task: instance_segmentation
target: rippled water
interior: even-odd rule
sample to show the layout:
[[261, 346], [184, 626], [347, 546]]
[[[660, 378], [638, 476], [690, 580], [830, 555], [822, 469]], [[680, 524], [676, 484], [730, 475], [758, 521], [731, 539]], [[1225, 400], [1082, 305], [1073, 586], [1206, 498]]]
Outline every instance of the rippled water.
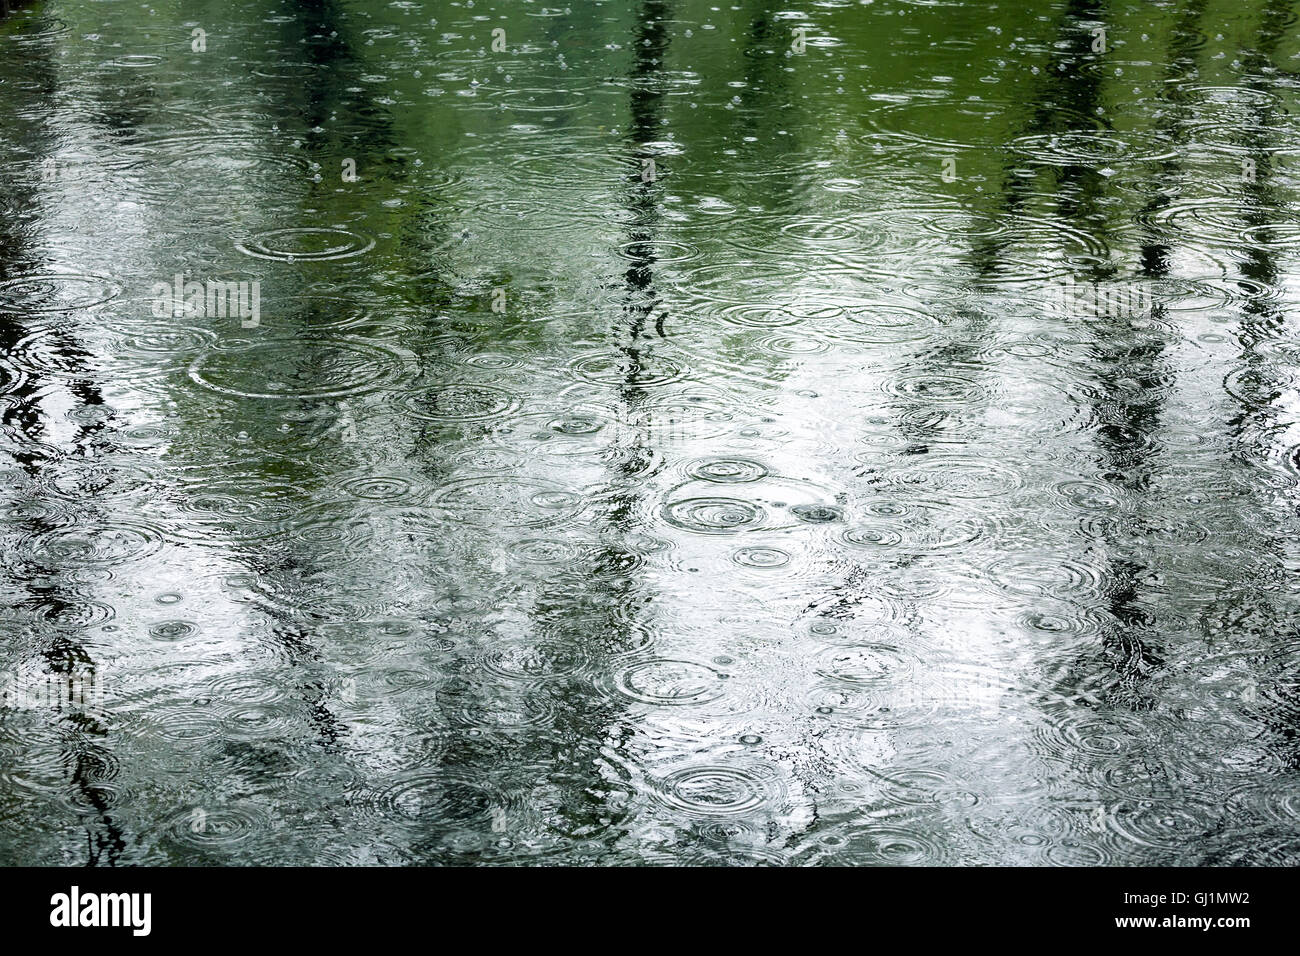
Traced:
[[[1300, 249], [1300, 27], [1290, 3], [1264, 0], [949, 2], [842, 0], [783, 10], [763, 3], [248, 0], [181, 11], [94, 0], [30, 2], [0, 18], [0, 552], [0, 863], [1294, 864], [1300, 860], [1297, 493], [1300, 475], [1296, 254]], [[181, 280], [261, 284], [258, 318], [158, 309], [156, 285]]]

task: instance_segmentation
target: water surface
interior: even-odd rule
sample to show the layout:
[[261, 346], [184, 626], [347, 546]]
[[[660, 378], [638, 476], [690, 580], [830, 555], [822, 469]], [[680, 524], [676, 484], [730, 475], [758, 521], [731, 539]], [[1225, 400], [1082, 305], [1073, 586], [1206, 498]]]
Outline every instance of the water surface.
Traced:
[[[0, 608], [0, 862], [8, 864], [1293, 864], [1300, 861], [1296, 569], [1300, 458], [1296, 254], [1300, 247], [1300, 29], [1292, 3], [1260, 0], [766, 3], [257, 0], [197, 4], [48, 0], [0, 17]], [[155, 284], [258, 281], [259, 318], [157, 313]]]

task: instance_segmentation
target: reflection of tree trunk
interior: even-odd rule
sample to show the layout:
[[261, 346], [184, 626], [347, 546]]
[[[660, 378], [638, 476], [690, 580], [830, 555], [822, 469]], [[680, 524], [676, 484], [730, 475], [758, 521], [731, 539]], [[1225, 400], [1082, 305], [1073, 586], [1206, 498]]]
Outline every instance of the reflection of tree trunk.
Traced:
[[[612, 533], [604, 537], [585, 572], [582, 592], [562, 595], [561, 600], [536, 611], [553, 627], [567, 625], [578, 633], [604, 636], [598, 649], [613, 658], [637, 647], [637, 635], [633, 627], [637, 610], [651, 601], [638, 577], [626, 570], [626, 537], [638, 529], [638, 496], [632, 492], [651, 463], [643, 406], [646, 395], [641, 379], [645, 369], [644, 344], [648, 321], [660, 302], [654, 286], [655, 244], [660, 217], [658, 206], [662, 193], [656, 177], [643, 176], [643, 161], [655, 159], [646, 145], [661, 136], [665, 97], [659, 78], [668, 46], [667, 24], [672, 6], [662, 0], [644, 0], [635, 16], [628, 135], [637, 164], [626, 193], [630, 217], [626, 248], [632, 260], [624, 274], [626, 331], [617, 331], [623, 374], [618, 387], [620, 445], [608, 458], [613, 469], [609, 482], [619, 490], [605, 499], [605, 523]], [[602, 747], [622, 750], [630, 737], [621, 720], [623, 708], [579, 694], [560, 702], [552, 736], [551, 765], [584, 768], [561, 792], [561, 804], [569, 829], [573, 832], [599, 818], [619, 819], [623, 809], [609, 805], [609, 784], [601, 779]], [[664, 315], [654, 323], [658, 336], [664, 336]]]
[[[109, 812], [109, 800], [98, 773], [113, 762], [108, 745], [109, 728], [92, 712], [79, 710], [70, 689], [89, 683], [97, 695], [103, 689], [103, 676], [75, 626], [62, 623], [77, 607], [78, 588], [67, 583], [67, 574], [80, 568], [63, 566], [57, 559], [35, 551], [32, 559], [7, 573], [28, 596], [19, 605], [52, 621], [33, 626], [41, 640], [42, 673], [57, 676], [57, 686], [70, 688], [69, 698], [37, 704], [48, 708], [62, 729], [69, 787], [78, 802], [90, 809], [93, 822], [87, 829], [88, 865], [116, 864], [127, 846], [121, 830]], [[66, 360], [63, 364], [84, 363], [88, 371], [67, 382], [31, 370], [24, 383], [9, 394], [14, 404], [5, 411], [2, 424], [21, 438], [11, 455], [37, 488], [52, 477], [61, 462], [78, 459], [103, 447], [103, 421], [78, 422], [64, 448], [52, 454], [28, 447], [52, 437], [43, 408], [47, 403], [66, 412], [66, 404], [50, 400], [65, 390], [72, 408], [104, 404], [98, 384], [89, 376], [90, 355], [77, 340], [72, 318], [60, 316], [42, 322], [45, 345]], [[46, 263], [27, 252], [22, 222], [38, 218], [42, 197], [25, 176], [0, 183], [0, 188], [9, 199], [9, 215], [0, 220], [0, 279], [41, 272]], [[50, 62], [38, 52], [26, 61], [28, 88], [45, 103], [52, 101], [57, 84]], [[41, 508], [11, 509], [9, 519], [22, 528], [24, 540], [35, 543], [56, 532], [60, 526], [45, 519]], [[35, 328], [26, 327], [23, 312], [0, 309], [0, 355], [15, 354], [21, 341]], [[41, 159], [25, 168], [26, 176], [52, 158], [55, 137], [43, 127], [34, 127], [24, 137]], [[84, 522], [89, 523], [96, 513], [92, 502], [84, 501]], [[15, 168], [6, 164], [0, 174]]]
[[[620, 347], [625, 357], [624, 375], [619, 387], [620, 417], [634, 435], [631, 453], [620, 455], [620, 484], [631, 487], [637, 475], [646, 469], [650, 455], [644, 430], [635, 426], [646, 394], [639, 380], [644, 367], [640, 340], [644, 337], [648, 318], [661, 303], [654, 287], [654, 244], [660, 219], [658, 204], [663, 192], [656, 179], [643, 177], [642, 169], [634, 169], [627, 195], [630, 218], [628, 250], [633, 259], [624, 275], [628, 322], [626, 344]], [[661, 134], [665, 95], [658, 79], [668, 47], [667, 21], [672, 13], [670, 5], [662, 0], [644, 0], [636, 15], [632, 85], [629, 97], [629, 136], [637, 161], [654, 160], [653, 153], [645, 146]], [[624, 533], [634, 530], [635, 502], [630, 496], [621, 495], [611, 499], [613, 525]], [[656, 320], [656, 333], [664, 336], [664, 315]]]
[[[666, 23], [668, 5], [660, 0], [646, 0], [638, 13], [629, 108], [630, 117], [629, 134], [639, 167], [633, 171], [628, 205], [633, 215], [627, 246], [633, 259], [624, 276], [627, 295], [626, 312], [629, 318], [628, 343], [623, 350], [628, 362], [624, 387], [638, 391], [635, 381], [642, 369], [642, 355], [637, 343], [644, 333], [646, 321], [658, 303], [653, 284], [655, 228], [659, 220], [657, 205], [662, 191], [656, 182], [655, 155], [647, 146], [660, 135], [660, 121], [663, 110], [664, 92], [655, 79], [661, 67], [668, 43]], [[663, 335], [662, 318], [656, 327]]]
[[[662, 193], [653, 151], [647, 145], [661, 135], [665, 95], [658, 79], [668, 44], [667, 24], [671, 7], [662, 0], [644, 0], [636, 14], [629, 105], [630, 122], [628, 136], [638, 166], [632, 170], [626, 196], [630, 217], [627, 248], [631, 261], [624, 274], [624, 302], [625, 330], [616, 330], [617, 347], [622, 356], [622, 378], [619, 385], [619, 415], [622, 446], [617, 455], [623, 485], [631, 485], [630, 477], [646, 469], [650, 453], [643, 428], [639, 425], [645, 394], [641, 381], [646, 360], [643, 342], [648, 321], [661, 302], [654, 287], [655, 245], [660, 218], [658, 206]], [[619, 524], [632, 521], [633, 501], [611, 500], [614, 515]], [[659, 315], [655, 322], [656, 333], [663, 337], [665, 316]]]
[[[638, 529], [640, 502], [631, 491], [648, 468], [652, 454], [643, 418], [646, 392], [642, 382], [648, 361], [647, 339], [658, 300], [653, 279], [661, 187], [652, 179], [643, 180], [641, 161], [656, 158], [646, 146], [660, 135], [664, 96], [657, 80], [667, 45], [668, 2], [647, 0], [636, 15], [628, 139], [636, 166], [624, 191], [631, 218], [626, 246], [632, 260], [622, 275], [623, 309], [613, 333], [622, 373], [617, 385], [618, 445], [606, 452], [612, 494], [600, 497], [604, 508], [600, 541], [574, 564], [535, 589], [518, 588], [512, 595], [512, 605], [527, 615], [530, 633], [581, 644], [583, 654], [616, 659], [637, 647], [636, 615], [651, 599], [634, 571], [627, 570], [627, 536]], [[455, 774], [500, 780], [503, 767], [547, 767], [547, 775], [541, 780], [520, 780], [520, 787], [531, 790], [529, 803], [545, 807], [548, 830], [565, 840], [616, 827], [626, 811], [617, 796], [626, 782], [608, 779], [613, 771], [607, 753], [623, 751], [631, 737], [622, 706], [594, 695], [589, 687], [561, 682], [525, 690], [515, 705], [526, 709], [535, 698], [553, 711], [548, 724], [534, 733], [492, 735], [490, 740], [460, 734], [449, 740], [438, 763]], [[454, 675], [440, 700], [476, 702], [486, 696], [489, 704], [500, 706], [509, 690], [493, 682], [477, 683], [473, 671]], [[433, 842], [410, 848], [416, 857], [433, 851]]]
[[[1140, 496], [1152, 490], [1152, 455], [1159, 450], [1152, 438], [1158, 429], [1164, 400], [1160, 373], [1166, 346], [1158, 337], [1143, 338], [1122, 322], [1110, 317], [1098, 323], [1099, 400], [1094, 406], [1094, 417], [1103, 422], [1096, 433], [1106, 470], [1103, 476]], [[1142, 609], [1143, 580], [1152, 570], [1142, 561], [1121, 557], [1109, 561], [1107, 611], [1116, 625], [1104, 638], [1124, 699], [1139, 706], [1138, 687], [1161, 663], [1163, 654], [1141, 635], [1152, 630], [1149, 612]], [[1277, 222], [1278, 202], [1267, 184], [1268, 117], [1261, 115], [1251, 148], [1260, 165], [1258, 180], [1243, 187], [1250, 199], [1245, 217], [1248, 225]], [[1261, 296], [1245, 299], [1240, 337], [1244, 344], [1242, 360], [1248, 368], [1260, 365], [1254, 347], [1262, 338], [1279, 333], [1283, 317]], [[1166, 81], [1170, 86], [1194, 64], [1194, 50], [1205, 5], [1201, 0], [1185, 7], [1174, 29]], [[1152, 231], [1141, 247], [1139, 275], [1155, 282], [1169, 275], [1172, 252], [1167, 238]], [[1158, 164], [1158, 181], [1139, 218], [1148, 224], [1173, 201], [1180, 163], [1172, 158]], [[1278, 396], [1274, 391], [1242, 402], [1243, 411], [1233, 422], [1238, 448], [1250, 447], [1243, 434], [1252, 423], [1258, 432]], [[1268, 250], [1248, 247], [1242, 275], [1266, 287], [1275, 285], [1280, 273]], [[1165, 143], [1184, 144], [1188, 108], [1174, 99], [1163, 111], [1156, 127]], [[1284, 31], [1289, 15], [1282, 4], [1273, 4], [1265, 13], [1258, 56], [1264, 63]], [[1145, 535], [1143, 514], [1149, 509], [1138, 507], [1134, 527], [1118, 539], [1108, 540], [1108, 551], [1121, 555]], [[1152, 306], [1157, 324], [1167, 317], [1163, 304]], [[1264, 85], [1257, 81], [1247, 85], [1263, 91]], [[1263, 550], [1278, 553], [1275, 542]], [[1101, 418], [1104, 409], [1112, 410], [1105, 420]]]
[[[1161, 376], [1165, 344], [1155, 336], [1144, 341], [1121, 316], [1105, 316], [1096, 326], [1100, 332], [1098, 356], [1100, 386], [1092, 417], [1097, 423], [1097, 441], [1105, 466], [1103, 477], [1140, 495], [1151, 489], [1153, 449], [1149, 440], [1159, 428], [1163, 404]], [[1159, 667], [1164, 654], [1140, 635], [1151, 630], [1148, 615], [1141, 608], [1143, 593], [1142, 581], [1151, 571], [1143, 562], [1121, 557], [1109, 562], [1107, 610], [1116, 625], [1104, 638], [1119, 684], [1127, 695], [1137, 692], [1137, 684]], [[1195, 62], [1194, 54], [1206, 0], [1194, 0], [1182, 10], [1173, 28], [1164, 86], [1173, 85]], [[1166, 238], [1152, 231], [1139, 247], [1138, 274], [1151, 284], [1169, 276], [1172, 251]], [[1151, 196], [1137, 218], [1149, 224], [1173, 200], [1180, 166], [1176, 158], [1159, 162]], [[1162, 142], [1185, 144], [1187, 109], [1175, 101], [1167, 104], [1156, 124]], [[1108, 550], [1123, 555], [1132, 536], [1141, 536], [1141, 523], [1124, 538], [1108, 541]], [[1160, 326], [1168, 316], [1164, 304], [1156, 300], [1152, 305], [1153, 319]]]
[[[1080, 26], [1082, 22], [1103, 20], [1107, 4], [1098, 0], [1071, 0], [1057, 26], [1058, 33], [1071, 45], [1065, 70], [1046, 69], [1022, 130], [1023, 134], [1065, 133], [1060, 106], [1067, 105], [1081, 115], [1093, 115], [1102, 90], [1100, 72], [1092, 68], [1091, 35]], [[957, 365], [977, 373], [980, 368], [979, 353], [986, 343], [990, 317], [978, 309], [962, 306], [955, 311], [961, 321], [948, 341], [929, 347], [916, 358], [915, 368], [927, 374], [941, 374]], [[1080, 218], [1088, 225], [1083, 208], [1092, 209], [1104, 190], [1105, 179], [1092, 169], [1075, 163], [1050, 168], [1058, 177], [1055, 191], [1058, 201], [1057, 213], [1063, 218]], [[970, 246], [969, 257], [974, 285], [984, 291], [995, 276], [1015, 240], [1014, 229], [1003, 234], [977, 239]], [[923, 400], [898, 399], [902, 431], [911, 441], [910, 454], [925, 453], [943, 424], [919, 413], [928, 409]], [[1012, 156], [1006, 162], [999, 196], [1001, 217], [1012, 220], [1025, 213], [1034, 184], [1020, 173], [1020, 163]]]
[[[1238, 463], [1267, 473], [1268, 444], [1276, 425], [1287, 422], [1288, 410], [1278, 406], [1285, 396], [1269, 369], [1270, 361], [1259, 353], [1261, 346], [1285, 333], [1286, 316], [1267, 295], [1244, 298], [1236, 337], [1241, 344], [1239, 364], [1246, 374], [1236, 377], [1238, 412], [1231, 420], [1233, 456]], [[1243, 144], [1256, 165], [1255, 176], [1243, 181], [1243, 220], [1247, 229], [1286, 222], [1285, 203], [1272, 184], [1275, 111], [1269, 100], [1261, 99]], [[1300, 695], [1294, 682], [1280, 673], [1258, 697], [1262, 722], [1272, 731], [1288, 769], [1300, 769]], [[1284, 639], [1295, 623], [1264, 583], [1246, 580], [1230, 594], [1217, 596], [1216, 609], [1226, 598], [1234, 604], [1246, 602], [1250, 621], [1259, 622], [1258, 637], [1272, 644], [1266, 655], [1268, 659], [1285, 658], [1288, 652]], [[1282, 39], [1292, 34], [1297, 16], [1288, 0], [1270, 0], [1263, 8], [1257, 46], [1243, 59], [1251, 74], [1244, 87], [1266, 95], [1272, 91], [1262, 74], [1274, 68], [1273, 58]], [[1271, 249], [1260, 243], [1249, 243], [1240, 248], [1242, 276], [1264, 289], [1274, 289], [1286, 278]], [[1276, 567], [1288, 567], [1292, 538], [1285, 530], [1284, 518], [1279, 521], [1278, 533], [1250, 543], [1252, 553], [1266, 557]], [[1265, 480], [1259, 493], [1264, 496], [1271, 485]], [[1243, 614], [1242, 607], [1232, 606], [1232, 616]], [[1282, 507], [1293, 516], [1294, 510], [1284, 503]]]
[[[1093, 420], [1101, 420], [1103, 408], [1120, 408], [1120, 420], [1099, 426], [1098, 437], [1108, 478], [1140, 490], [1147, 485], [1145, 453], [1151, 436], [1159, 426], [1160, 368], [1164, 347], [1158, 340], [1136, 341], [1125, 317], [1107, 317], [1098, 321], [1096, 354], [1101, 382], [1099, 401], [1094, 404]], [[1063, 71], [1054, 62], [1046, 72], [1025, 127], [1025, 133], [1068, 132], [1059, 109], [1066, 105], [1077, 115], [1094, 116], [1102, 95], [1102, 76], [1091, 50], [1091, 36], [1083, 24], [1104, 21], [1108, 5], [1097, 0], [1071, 0], [1057, 28], [1069, 50]], [[1122, 683], [1129, 684], [1149, 671], [1161, 659], [1158, 651], [1142, 636], [1147, 621], [1141, 607], [1144, 580], [1149, 571], [1139, 559], [1107, 557], [1107, 610], [1113, 623], [1103, 644]], [[1048, 168], [1055, 177], [1056, 216], [1105, 243], [1103, 199], [1107, 180], [1092, 167], [1074, 162]], [[938, 373], [955, 362], [972, 361], [985, 336], [968, 334], [961, 339], [930, 350], [922, 357], [923, 367]], [[1006, 237], [992, 237], [972, 245], [971, 258], [977, 282], [993, 276], [1011, 244], [1014, 233]], [[1001, 192], [1003, 217], [1014, 218], [1025, 211], [1032, 183], [1017, 173], [1018, 162], [1009, 158]], [[1098, 283], [1112, 277], [1115, 270], [1099, 263], [1085, 279]], [[1106, 554], [1125, 552], [1124, 542], [1109, 542]], [[966, 331], [978, 333], [986, 320], [972, 315], [976, 327]], [[1132, 395], [1132, 383], [1137, 382], [1138, 395]]]
[[[1105, 479], [1128, 488], [1139, 497], [1150, 487], [1154, 438], [1160, 428], [1164, 403], [1165, 341], [1133, 327], [1131, 316], [1106, 313], [1089, 319], [1094, 332], [1093, 356], [1098, 378], [1091, 415]], [[1103, 666], [1114, 674], [1103, 681], [1132, 706], [1143, 706], [1137, 690], [1164, 659], [1145, 609], [1146, 583], [1152, 572], [1145, 559], [1133, 553], [1133, 537], [1141, 537], [1141, 530], [1121, 528], [1117, 534], [1104, 532], [1106, 622], [1103, 626]], [[1113, 245], [1106, 229], [1105, 179], [1092, 167], [1066, 163], [1059, 172], [1057, 216], [1094, 235], [1106, 248]], [[1101, 70], [1093, 66], [1053, 72], [1055, 93], [1081, 115], [1096, 116], [1102, 89]], [[1146, 245], [1139, 255], [1138, 274], [1151, 281], [1165, 275], [1169, 252]], [[1105, 22], [1106, 4], [1080, 0], [1069, 5], [1072, 19]], [[1195, 2], [1186, 9], [1173, 37], [1189, 40], [1201, 11]], [[1100, 264], [1090, 270], [1084, 281], [1101, 282], [1116, 278], [1116, 268]], [[1076, 67], [1084, 62], [1090, 47], [1090, 35], [1079, 29]], [[1086, 689], [1096, 687], [1084, 673], [1061, 679], [1067, 685], [1080, 678]], [[1172, 56], [1170, 69], [1181, 68], [1184, 50]], [[1078, 661], [1083, 672], [1091, 671], [1100, 661]], [[1172, 124], [1162, 131], [1171, 139], [1177, 139], [1178, 129]]]
[[[1065, 122], [1061, 106], [1068, 106], [1078, 115], [1093, 116], [1100, 97], [1102, 78], [1091, 49], [1092, 36], [1081, 25], [1086, 22], [1104, 20], [1107, 9], [1106, 0], [1070, 0], [1057, 23], [1057, 33], [1063, 44], [1069, 44], [1069, 54], [1060, 64], [1053, 62], [1044, 71], [1020, 135], [1073, 132]], [[1078, 215], [1077, 201], [1072, 197], [1077, 190], [1094, 201], [1104, 190], [1105, 179], [1089, 167], [1067, 163], [1048, 169], [1058, 177], [1057, 187], [1058, 207], [1065, 215]], [[1025, 212], [1034, 183], [1019, 173], [1021, 164], [1015, 157], [1008, 157], [999, 191], [1000, 213], [1005, 216], [1017, 216]], [[1014, 240], [1013, 234], [994, 236], [971, 243], [970, 258], [976, 281], [992, 276]]]

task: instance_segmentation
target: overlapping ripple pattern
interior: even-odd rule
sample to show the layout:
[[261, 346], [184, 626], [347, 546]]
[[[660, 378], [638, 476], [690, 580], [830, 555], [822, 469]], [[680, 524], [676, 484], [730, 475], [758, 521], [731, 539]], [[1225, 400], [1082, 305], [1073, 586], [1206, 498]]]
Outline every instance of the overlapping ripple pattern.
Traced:
[[[0, 820], [0, 864], [1256, 864], [1300, 863], [1297, 496], [1300, 492], [1299, 263], [1300, 24], [1289, 4], [1235, 0], [1188, 3], [842, 3], [714, 6], [695, 0], [599, 0], [585, 4], [234, 0], [213, 25], [105, 0], [36, 0], [0, 17]], [[258, 315], [158, 297], [189, 282], [257, 286]]]

